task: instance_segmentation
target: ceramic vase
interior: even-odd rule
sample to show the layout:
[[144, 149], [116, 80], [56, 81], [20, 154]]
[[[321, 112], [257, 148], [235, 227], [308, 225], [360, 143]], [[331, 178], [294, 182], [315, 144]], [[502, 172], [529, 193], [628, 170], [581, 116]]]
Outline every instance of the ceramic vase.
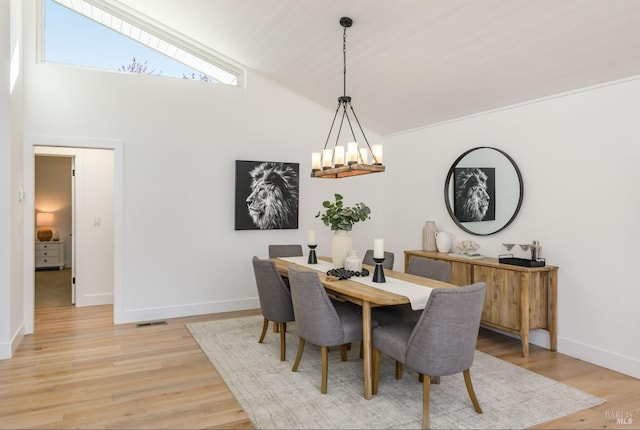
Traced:
[[435, 233], [438, 231], [434, 221], [426, 221], [425, 225], [422, 232], [422, 249], [425, 251], [436, 251], [437, 249]]
[[450, 251], [452, 243], [452, 238], [450, 234], [446, 232], [436, 232], [435, 235], [437, 248], [438, 252], [448, 253]]
[[336, 230], [334, 236], [332, 240], [332, 263], [335, 268], [344, 268], [345, 260], [352, 248], [352, 239], [348, 231], [344, 230]]
[[362, 260], [357, 254], [357, 250], [350, 250], [346, 258], [344, 267], [346, 270], [350, 270], [358, 272], [362, 271]]

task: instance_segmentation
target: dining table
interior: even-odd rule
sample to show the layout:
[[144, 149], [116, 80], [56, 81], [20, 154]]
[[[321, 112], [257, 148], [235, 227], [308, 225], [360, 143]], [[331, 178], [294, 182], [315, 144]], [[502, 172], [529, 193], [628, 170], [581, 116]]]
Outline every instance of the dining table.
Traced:
[[334, 267], [331, 263], [331, 259], [326, 257], [318, 257], [317, 264], [309, 264], [306, 255], [296, 257], [286, 257], [272, 258], [281, 276], [287, 276], [290, 265], [296, 264], [318, 272], [320, 280], [331, 298], [347, 301], [362, 307], [362, 313], [363, 341], [362, 339], [363, 361], [364, 397], [369, 401], [372, 397], [372, 386], [371, 309], [375, 307], [410, 304], [413, 310], [419, 310], [424, 309], [430, 293], [435, 288], [458, 288], [456, 285], [402, 272], [384, 269], [385, 283], [374, 283], [371, 278], [375, 267], [363, 265], [371, 273], [367, 276], [339, 280], [327, 274], [328, 270]]

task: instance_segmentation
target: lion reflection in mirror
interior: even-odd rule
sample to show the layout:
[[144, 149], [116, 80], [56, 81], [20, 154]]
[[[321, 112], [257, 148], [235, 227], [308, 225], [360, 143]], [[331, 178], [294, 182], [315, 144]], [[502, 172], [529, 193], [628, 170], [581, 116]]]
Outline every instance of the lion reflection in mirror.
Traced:
[[271, 229], [290, 228], [297, 225], [298, 197], [298, 176], [294, 169], [282, 163], [270, 162], [265, 162], [258, 165], [249, 173], [252, 180], [250, 187], [251, 193], [246, 201], [249, 214], [254, 224], [260, 229]]
[[483, 221], [489, 207], [490, 198], [487, 188], [487, 176], [480, 168], [464, 168], [462, 169], [456, 169], [455, 188], [455, 214], [459, 221], [463, 222], [474, 221]]

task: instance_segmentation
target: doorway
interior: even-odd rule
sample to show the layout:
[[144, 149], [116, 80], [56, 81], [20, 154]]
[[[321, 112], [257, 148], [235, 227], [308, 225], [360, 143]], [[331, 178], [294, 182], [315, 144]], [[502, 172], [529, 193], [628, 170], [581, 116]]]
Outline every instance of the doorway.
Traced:
[[[115, 324], [127, 322], [123, 308], [123, 269], [124, 265], [123, 252], [124, 143], [119, 139], [79, 137], [44, 136], [26, 135], [25, 140], [24, 151], [24, 188], [26, 192], [24, 202], [24, 226], [35, 226], [34, 188], [35, 166], [35, 154], [61, 154], [73, 155], [77, 153], [88, 154], [90, 163], [93, 150], [104, 150], [111, 155], [112, 159], [109, 169], [94, 171], [97, 184], [101, 183], [102, 174], [106, 173], [113, 180], [108, 188], [113, 194], [109, 200], [112, 206], [111, 219], [91, 218], [79, 204], [81, 196], [95, 200], [100, 193], [86, 195], [84, 186], [79, 180], [77, 168], [80, 161], [76, 155], [76, 197], [75, 219], [84, 221], [81, 229], [76, 225], [74, 237], [76, 245], [73, 251], [75, 258], [73, 265], [76, 269], [76, 291], [79, 286], [79, 277], [85, 278], [84, 274], [77, 272], [82, 266], [80, 257], [88, 258], [89, 253], [84, 252], [88, 245], [99, 246], [105, 241], [110, 241], [113, 247], [107, 257], [112, 264], [108, 273], [110, 289], [105, 295], [93, 294], [94, 299], [108, 299], [108, 303], [113, 303], [113, 319]], [[25, 334], [34, 333], [35, 320], [34, 245], [33, 234], [26, 233], [31, 229], [25, 229], [23, 262]], [[86, 233], [91, 231], [103, 233], [103, 237], [95, 237]], [[85, 269], [85, 274], [99, 276], [103, 275]], [[84, 172], [93, 170], [83, 166], [80, 170]], [[76, 296], [76, 307], [81, 305]], [[45, 153], [40, 147], [46, 147]]]
[[[75, 305], [75, 294], [73, 282], [75, 277], [73, 260], [74, 252], [73, 240], [74, 212], [74, 156], [66, 155], [35, 155], [35, 175], [34, 202], [37, 229], [45, 229], [51, 232], [52, 238], [48, 240], [48, 235], [41, 235], [36, 233], [35, 252], [35, 309], [65, 307], [69, 307]], [[47, 214], [50, 225], [40, 226], [38, 222], [40, 214]]]

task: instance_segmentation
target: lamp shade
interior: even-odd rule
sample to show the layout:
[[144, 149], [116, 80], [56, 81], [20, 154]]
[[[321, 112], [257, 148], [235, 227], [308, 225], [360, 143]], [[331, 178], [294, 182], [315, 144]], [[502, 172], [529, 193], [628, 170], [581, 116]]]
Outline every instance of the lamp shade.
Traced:
[[54, 214], [52, 213], [48, 213], [42, 212], [37, 214], [36, 219], [36, 224], [39, 226], [49, 226], [53, 225], [54, 218]]

